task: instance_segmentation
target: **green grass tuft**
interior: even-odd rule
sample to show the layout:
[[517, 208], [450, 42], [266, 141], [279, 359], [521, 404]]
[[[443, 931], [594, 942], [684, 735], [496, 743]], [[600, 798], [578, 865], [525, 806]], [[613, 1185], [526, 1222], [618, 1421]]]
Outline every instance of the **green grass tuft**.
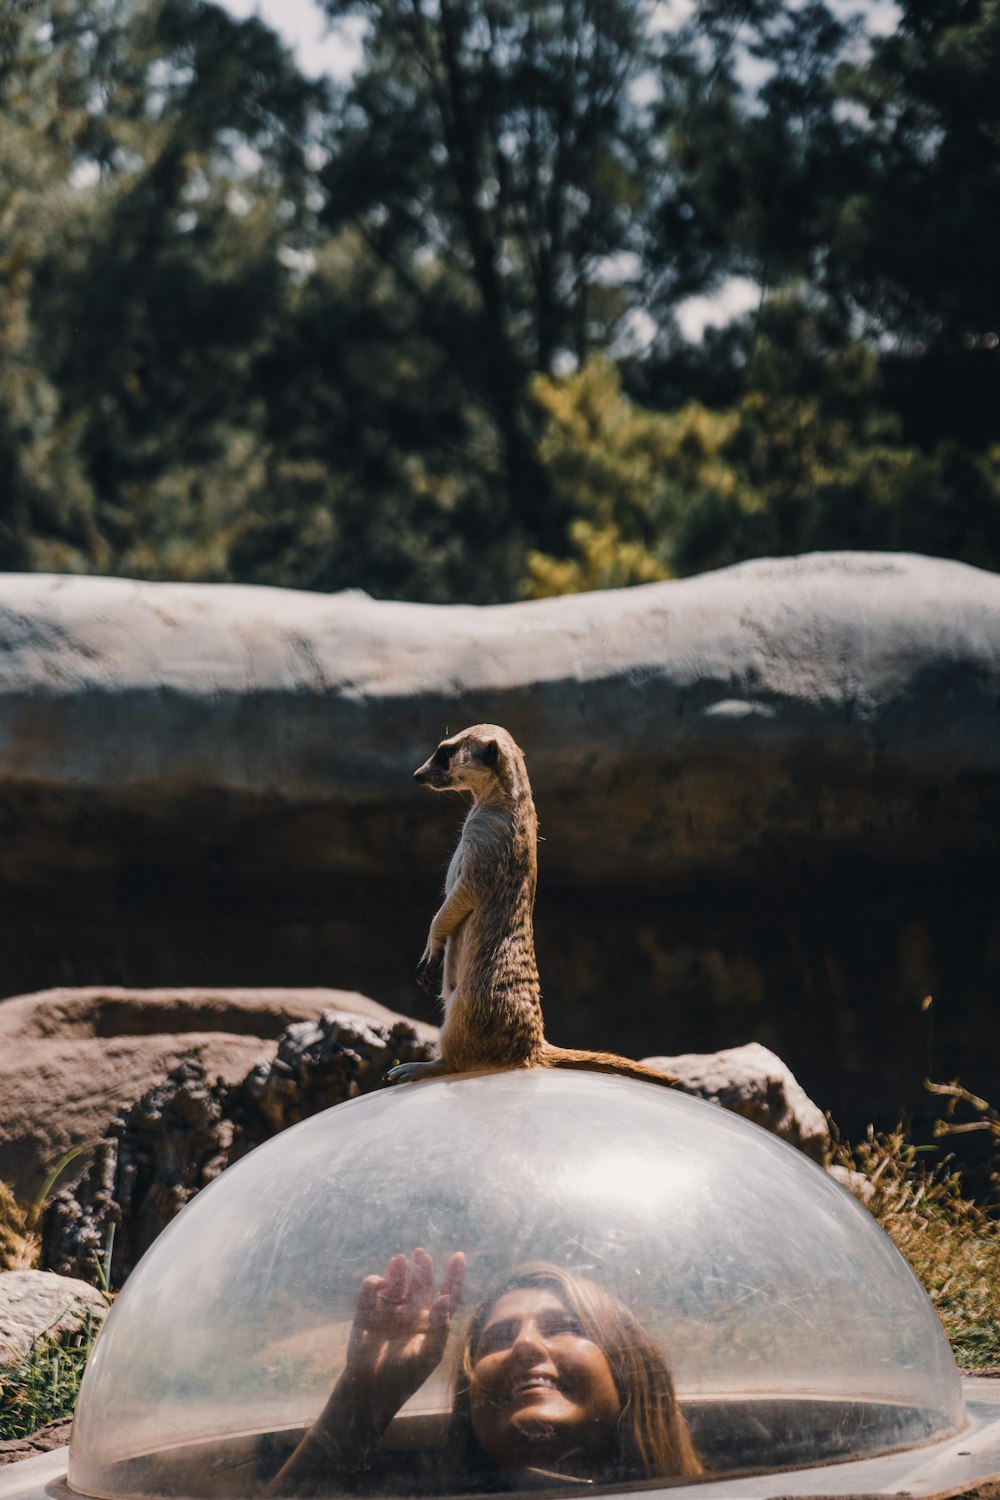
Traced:
[[[82, 1327], [72, 1335], [59, 1335], [49, 1328], [37, 1336], [29, 1350], [7, 1364], [0, 1364], [0, 1442], [28, 1437], [47, 1424], [72, 1417], [85, 1366], [100, 1327], [90, 1311]], [[37, 1227], [42, 1209], [57, 1176], [76, 1152], [64, 1156], [50, 1175], [37, 1199], [27, 1210], [20, 1206], [7, 1186], [0, 1182], [0, 1271], [35, 1268], [40, 1247]], [[93, 1280], [110, 1305], [110, 1273], [114, 1239], [112, 1226], [103, 1255], [95, 1257]]]
[[0, 1441], [29, 1437], [43, 1426], [72, 1416], [74, 1410], [83, 1373], [96, 1333], [89, 1316], [85, 1327], [71, 1340], [63, 1341], [49, 1334], [40, 1336], [26, 1353], [11, 1364], [0, 1366]]

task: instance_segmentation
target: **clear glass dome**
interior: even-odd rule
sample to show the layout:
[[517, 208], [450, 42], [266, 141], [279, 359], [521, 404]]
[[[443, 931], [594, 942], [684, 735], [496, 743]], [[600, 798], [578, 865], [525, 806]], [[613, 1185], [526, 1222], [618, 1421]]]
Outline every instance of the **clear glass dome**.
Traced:
[[[439, 1272], [456, 1250], [468, 1257], [468, 1283], [448, 1341], [454, 1351], [467, 1315], [492, 1285], [523, 1263], [542, 1261], [584, 1277], [623, 1303], [669, 1364], [681, 1410], [709, 1475], [862, 1456], [927, 1441], [960, 1428], [964, 1415], [959, 1377], [937, 1316], [907, 1265], [867, 1212], [812, 1162], [760, 1129], [721, 1109], [653, 1085], [593, 1074], [539, 1070], [426, 1082], [358, 1098], [292, 1127], [228, 1170], [185, 1209], [141, 1261], [107, 1319], [82, 1385], [70, 1452], [69, 1485], [97, 1497], [260, 1494], [322, 1408], [343, 1367], [359, 1286], [394, 1254], [424, 1246]], [[380, 1439], [381, 1494], [474, 1489], [470, 1476], [446, 1474], [441, 1452], [451, 1408], [454, 1356], [449, 1352]], [[331, 1472], [310, 1490], [365, 1489]]]

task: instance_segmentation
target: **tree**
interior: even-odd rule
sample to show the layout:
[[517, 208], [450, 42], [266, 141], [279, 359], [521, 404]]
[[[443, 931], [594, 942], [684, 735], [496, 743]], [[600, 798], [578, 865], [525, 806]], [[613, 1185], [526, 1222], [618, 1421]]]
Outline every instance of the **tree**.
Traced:
[[869, 181], [864, 149], [843, 118], [837, 71], [858, 43], [858, 22], [839, 19], [822, 0], [793, 5], [784, 0], [699, 0], [687, 21], [670, 38], [660, 57], [664, 83], [657, 123], [666, 136], [674, 169], [673, 187], [656, 210], [657, 254], [673, 255], [683, 243], [690, 263], [689, 290], [727, 274], [745, 274], [757, 280], [765, 293], [794, 281], [822, 281], [827, 256], [836, 257], [840, 241], [851, 233], [852, 196]]
[[323, 590], [361, 586], [381, 596], [445, 602], [457, 598], [483, 602], [512, 596], [524, 565], [519, 539], [497, 529], [496, 516], [504, 508], [497, 437], [439, 342], [424, 333], [412, 297], [397, 295], [390, 272], [357, 235], [346, 230], [318, 250], [316, 267], [297, 289], [282, 325], [258, 361], [255, 378], [262, 406], [261, 430], [266, 452], [262, 501], [229, 553], [232, 576]]
[[[558, 534], [534, 451], [534, 425], [528, 390], [532, 371], [550, 372], [567, 356], [579, 358], [610, 343], [628, 310], [642, 301], [646, 209], [656, 155], [637, 87], [651, 60], [648, 27], [652, 6], [644, 0], [608, 0], [600, 6], [576, 0], [325, 0], [330, 15], [363, 14], [368, 24], [364, 65], [344, 97], [329, 138], [331, 158], [322, 178], [328, 195], [327, 225], [355, 225], [419, 306], [427, 336], [438, 340], [499, 431], [507, 480], [504, 525], [514, 524], [532, 539]], [[441, 273], [430, 279], [417, 275], [430, 262]]]
[[1000, 335], [1000, 295], [996, 267], [1000, 259], [1000, 9], [990, 0], [901, 0], [899, 24], [893, 33], [874, 42], [868, 59], [840, 70], [837, 81], [841, 97], [860, 118], [856, 130], [872, 165], [863, 190], [856, 195], [855, 232], [844, 267], [830, 270], [879, 326], [906, 340], [969, 346]]
[[72, 163], [86, 172], [64, 235], [48, 244], [35, 269], [32, 316], [47, 353], [49, 372], [80, 428], [80, 450], [95, 497], [95, 515], [111, 568], [144, 576], [226, 576], [228, 546], [261, 469], [253, 359], [282, 319], [293, 278], [281, 256], [307, 233], [308, 149], [322, 90], [302, 79], [274, 34], [256, 20], [237, 23], [218, 7], [195, 0], [158, 0], [152, 5], [110, 0], [76, 12], [72, 27], [54, 26], [46, 45], [77, 72], [86, 91], [85, 122]]
[[[692, 242], [718, 274], [722, 268], [755, 276], [766, 290], [800, 282], [825, 299], [847, 330], [860, 330], [917, 357], [927, 351], [993, 349], [1000, 334], [1000, 291], [994, 269], [1000, 258], [1000, 14], [992, 0], [900, 0], [898, 25], [890, 35], [869, 37], [820, 0], [794, 5], [782, 0], [700, 0], [665, 58], [664, 122], [679, 171], [677, 194], [662, 205], [659, 224], [660, 247], [671, 246], [682, 213], [690, 218]], [[941, 383], [964, 379], [953, 365], [940, 367]]]
[[[382, 594], [436, 599], [509, 597], [523, 568], [523, 547], [497, 523], [504, 510], [496, 430], [446, 351], [468, 337], [468, 306], [438, 289], [448, 274], [433, 262], [413, 267], [412, 287], [402, 286], [356, 230], [323, 230], [315, 220], [318, 125], [327, 91], [300, 78], [276, 37], [256, 21], [241, 23], [200, 0], [104, 0], [70, 8], [39, 0], [7, 39], [11, 78], [30, 78], [17, 97], [8, 90], [12, 119], [23, 96], [22, 137], [5, 131], [0, 154], [21, 175], [8, 198], [19, 214], [6, 305], [11, 398], [0, 417], [10, 425], [8, 503], [7, 566], [93, 569], [154, 578], [227, 578], [319, 588], [364, 586]], [[48, 543], [46, 505], [59, 518], [58, 545]], [[56, 437], [70, 455], [60, 466]]]
[[[80, 419], [67, 406], [45, 367], [44, 344], [33, 322], [32, 305], [38, 264], [48, 240], [62, 237], [71, 213], [66, 181], [83, 127], [84, 103], [79, 85], [63, 54], [46, 39], [46, 28], [68, 24], [70, 7], [26, 3], [0, 11], [0, 182], [0, 568], [72, 569], [103, 555], [94, 520], [93, 497], [79, 453]], [[49, 128], [37, 128], [40, 116]]]

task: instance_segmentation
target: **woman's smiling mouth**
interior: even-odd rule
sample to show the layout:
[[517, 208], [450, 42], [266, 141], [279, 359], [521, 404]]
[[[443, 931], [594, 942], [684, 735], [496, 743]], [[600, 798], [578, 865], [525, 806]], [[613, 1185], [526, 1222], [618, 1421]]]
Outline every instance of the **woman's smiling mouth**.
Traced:
[[514, 1385], [512, 1393], [516, 1396], [535, 1390], [545, 1390], [549, 1389], [558, 1391], [562, 1389], [561, 1383], [553, 1376], [537, 1374], [525, 1377]]

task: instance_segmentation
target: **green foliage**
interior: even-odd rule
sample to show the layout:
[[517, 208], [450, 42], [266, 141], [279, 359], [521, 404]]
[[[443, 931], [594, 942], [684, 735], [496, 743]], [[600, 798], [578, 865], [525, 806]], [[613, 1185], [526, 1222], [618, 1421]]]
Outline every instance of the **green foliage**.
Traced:
[[358, 14], [367, 22], [364, 65], [346, 92], [328, 137], [330, 159], [321, 176], [328, 197], [323, 219], [330, 228], [357, 227], [392, 275], [396, 294], [411, 299], [426, 338], [440, 349], [496, 433], [501, 480], [491, 498], [497, 520], [529, 542], [544, 543], [554, 535], [549, 494], [535, 455], [535, 423], [528, 387], [532, 371], [548, 372], [568, 350], [578, 357], [610, 341], [628, 310], [641, 300], [645, 269], [638, 255], [647, 203], [659, 179], [656, 140], [636, 85], [653, 68], [649, 0], [609, 0], [597, 7], [578, 0], [534, 0], [528, 5], [468, 0], [412, 4], [389, 0], [324, 0], [331, 17]]
[[874, 43], [868, 60], [843, 66], [838, 77], [840, 96], [855, 113], [857, 136], [869, 154], [870, 168], [851, 196], [852, 240], [843, 267], [832, 266], [829, 273], [881, 324], [906, 339], [976, 341], [1000, 330], [1000, 292], [995, 271], [1000, 237], [1000, 10], [994, 0], [902, 0], [898, 28]]
[[898, 26], [888, 35], [866, 39], [859, 29], [862, 13], [849, 22], [821, 0], [793, 6], [779, 0], [699, 0], [665, 60], [669, 83], [665, 96], [678, 175], [676, 195], [666, 202], [658, 224], [660, 245], [670, 248], [688, 213], [694, 225], [692, 252], [755, 276], [768, 289], [805, 277], [843, 323], [893, 337], [909, 348], [980, 340], [1000, 330], [1000, 297], [995, 270], [1000, 248], [1000, 12], [993, 0], [900, 0]]
[[556, 503], [568, 517], [569, 554], [561, 557], [531, 552], [523, 592], [534, 597], [645, 582], [672, 576], [672, 552], [687, 493], [708, 482], [724, 493], [732, 478], [717, 459], [734, 427], [734, 420], [691, 405], [671, 415], [641, 410], [623, 395], [618, 371], [609, 361], [593, 358], [575, 374], [562, 380], [538, 378], [534, 386], [535, 399], [548, 418], [539, 449]]
[[[6, 7], [0, 18], [0, 282], [0, 567], [72, 569], [101, 552], [92, 517], [93, 495], [80, 454], [81, 420], [60, 392], [47, 366], [44, 336], [32, 314], [40, 263], [48, 242], [61, 242], [72, 214], [65, 181], [83, 128], [82, 84], [59, 49], [40, 40], [41, 14], [36, 6]], [[50, 7], [52, 28], [70, 25], [68, 8], [58, 4]]]
[[601, 268], [604, 258], [637, 248], [643, 212], [652, 193], [654, 148], [648, 110], [636, 97], [633, 86], [654, 59], [650, 29], [653, 7], [644, 0], [610, 0], [598, 7], [575, 0], [534, 0], [528, 5], [451, 0], [446, 4], [401, 4], [396, 0], [324, 0], [332, 17], [356, 12], [367, 21], [365, 60], [335, 117], [323, 179], [330, 196], [324, 216], [329, 224], [360, 223], [373, 246], [403, 280], [424, 257], [443, 266], [451, 286], [422, 287], [422, 295], [461, 295], [484, 348], [464, 351], [470, 367], [501, 357], [506, 371], [550, 370], [556, 355], [569, 349], [579, 356], [608, 339], [637, 288], [635, 271], [613, 290]]
[[46, 1424], [72, 1417], [83, 1373], [96, 1333], [89, 1318], [87, 1324], [78, 1336], [67, 1343], [45, 1334], [34, 1341], [27, 1353], [9, 1364], [0, 1365], [0, 1441], [27, 1437]]
[[[857, 54], [859, 24], [818, 0], [793, 5], [776, 0], [698, 0], [685, 24], [671, 36], [662, 61], [665, 78], [660, 124], [670, 142], [674, 190], [664, 198], [654, 223], [658, 254], [675, 254], [682, 245], [692, 287], [727, 270], [752, 276], [768, 291], [805, 279], [829, 291], [825, 277], [830, 263], [839, 264], [850, 235], [859, 185], [869, 184], [869, 162], [852, 121], [846, 117], [838, 83], [844, 59]], [[848, 308], [836, 300], [837, 311], [846, 322]]]
[[147, 578], [230, 579], [325, 589], [363, 585], [381, 594], [437, 599], [509, 597], [523, 565], [523, 536], [505, 501], [502, 436], [454, 349], [482, 351], [469, 337], [470, 303], [462, 282], [432, 258], [412, 258], [402, 279], [373, 247], [366, 229], [321, 227], [315, 214], [327, 201], [315, 172], [330, 153], [318, 144], [330, 107], [329, 90], [301, 79], [278, 40], [259, 21], [238, 22], [203, 0], [119, 0], [61, 12], [57, 0], [26, 0], [22, 22], [6, 32], [6, 103], [31, 102], [21, 147], [9, 132], [0, 141], [0, 187], [6, 160], [18, 235], [0, 269], [8, 284], [0, 329], [0, 475], [8, 542], [0, 566], [112, 572]]
[[[230, 568], [234, 577], [327, 590], [361, 585], [379, 595], [445, 601], [458, 596], [476, 600], [509, 596], [520, 567], [519, 536], [511, 527], [500, 481], [499, 434], [438, 342], [425, 334], [414, 299], [395, 296], [392, 275], [354, 231], [344, 231], [318, 250], [315, 269], [290, 298], [287, 318], [257, 369], [264, 392], [262, 465], [259, 498], [231, 547]], [[432, 266], [421, 269], [421, 278], [432, 281], [439, 272]]]
[[90, 17], [100, 62], [86, 64], [86, 31], [53, 32], [49, 47], [88, 67], [105, 90], [73, 167], [98, 179], [78, 189], [71, 234], [48, 246], [38, 266], [34, 313], [54, 379], [73, 410], [94, 495], [94, 517], [109, 570], [141, 576], [226, 576], [229, 534], [237, 524], [260, 444], [255, 417], [254, 360], [281, 318], [291, 278], [279, 255], [303, 235], [311, 115], [322, 95], [298, 76], [273, 34], [257, 21], [238, 22], [197, 0], [161, 0], [146, 6], [122, 2]]
[[692, 573], [753, 557], [832, 549], [903, 550], [950, 556], [981, 566], [1000, 568], [1000, 446], [979, 455], [948, 443], [929, 453], [900, 443], [895, 422], [878, 407], [880, 380], [876, 356], [866, 344], [839, 337], [835, 327], [795, 297], [774, 297], [761, 312], [742, 398], [719, 412], [691, 402], [670, 413], [642, 410], [625, 398], [614, 367], [594, 360], [564, 382], [539, 381], [535, 393], [548, 418], [541, 449], [555, 493], [570, 516], [562, 552], [530, 555], [524, 591], [534, 596]]
[[1000, 446], [977, 454], [945, 442], [931, 452], [900, 442], [897, 424], [879, 405], [881, 379], [877, 360], [869, 345], [844, 337], [797, 298], [772, 298], [760, 318], [756, 346], [747, 371], [746, 392], [737, 404], [738, 425], [721, 453], [734, 477], [728, 493], [706, 484], [693, 498], [677, 536], [674, 560], [679, 572], [692, 572], [754, 556], [791, 554], [826, 549], [900, 550], [948, 556], [984, 567], [1000, 568]]

